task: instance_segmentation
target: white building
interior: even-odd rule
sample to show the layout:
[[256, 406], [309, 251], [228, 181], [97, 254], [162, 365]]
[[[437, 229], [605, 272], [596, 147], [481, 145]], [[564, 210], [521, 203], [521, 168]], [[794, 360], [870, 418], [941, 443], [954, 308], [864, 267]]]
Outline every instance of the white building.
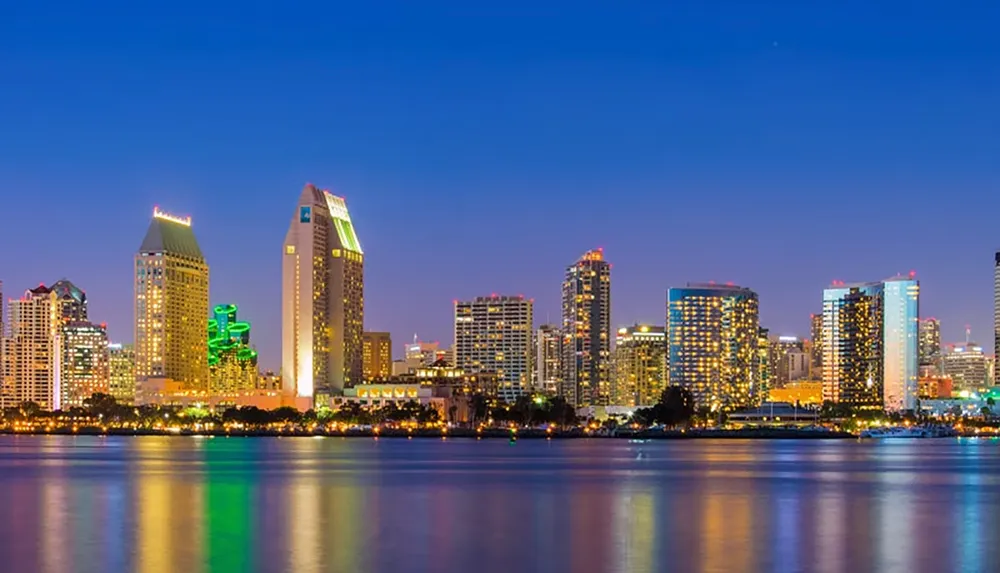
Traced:
[[282, 368], [283, 392], [298, 398], [322, 400], [341, 393], [345, 386], [363, 382], [363, 278], [364, 256], [344, 199], [307, 183], [302, 192], [283, 245], [282, 272]]
[[22, 298], [9, 302], [9, 336], [6, 342], [5, 384], [0, 399], [3, 407], [13, 407], [27, 401], [36, 403], [44, 410], [61, 410], [62, 308], [58, 294], [41, 284], [38, 288], [26, 290]]

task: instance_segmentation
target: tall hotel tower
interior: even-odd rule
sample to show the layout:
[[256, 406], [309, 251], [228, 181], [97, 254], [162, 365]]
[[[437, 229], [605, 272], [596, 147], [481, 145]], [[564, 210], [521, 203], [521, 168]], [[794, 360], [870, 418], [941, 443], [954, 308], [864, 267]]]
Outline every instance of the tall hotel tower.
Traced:
[[579, 260], [567, 268], [562, 288], [563, 370], [560, 393], [570, 404], [578, 407], [609, 405], [611, 398], [610, 367], [611, 319], [610, 274], [611, 266], [604, 258], [603, 249], [585, 252]]
[[135, 345], [136, 375], [139, 384], [150, 378], [163, 378], [182, 383], [188, 390], [207, 391], [209, 378], [207, 336], [209, 305], [209, 269], [193, 232], [190, 217], [178, 217], [163, 212], [156, 208], [144, 239], [135, 257]]
[[284, 393], [300, 398], [320, 399], [341, 393], [345, 386], [363, 383], [363, 251], [356, 234], [344, 199], [307, 183], [303, 190], [284, 242], [282, 269], [282, 377]]
[[729, 410], [757, 405], [765, 398], [766, 371], [760, 350], [762, 339], [759, 318], [758, 295], [750, 289], [734, 285], [689, 283], [686, 287], [669, 289], [667, 296], [667, 326], [668, 378], [669, 384], [683, 386], [691, 392], [697, 405], [715, 410]]
[[915, 410], [917, 397], [919, 354], [919, 282], [911, 277], [895, 277], [881, 282], [853, 284], [836, 283], [824, 290], [823, 309], [823, 399], [864, 408], [883, 408], [890, 411]]

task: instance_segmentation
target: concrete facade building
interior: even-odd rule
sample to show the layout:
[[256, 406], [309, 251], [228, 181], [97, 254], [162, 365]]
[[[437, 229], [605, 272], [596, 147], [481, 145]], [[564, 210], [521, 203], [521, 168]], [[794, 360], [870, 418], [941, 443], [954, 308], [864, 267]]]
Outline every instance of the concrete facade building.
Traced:
[[987, 360], [983, 347], [974, 342], [967, 342], [949, 346], [942, 359], [944, 376], [951, 378], [955, 389], [960, 390], [976, 391], [990, 384]]
[[389, 332], [367, 332], [363, 332], [363, 374], [365, 383], [375, 380], [385, 380], [392, 376], [392, 347], [391, 336]]
[[577, 261], [566, 269], [562, 293], [563, 372], [559, 394], [575, 407], [608, 406], [611, 401], [610, 359], [611, 355], [611, 265], [604, 258], [603, 250], [597, 249], [583, 254]]
[[109, 355], [109, 394], [120, 404], [131, 405], [135, 403], [136, 386], [135, 363], [135, 355], [133, 345], [110, 343], [108, 347]]
[[160, 211], [157, 207], [135, 259], [135, 329], [134, 333], [137, 381], [141, 382], [150, 378], [167, 378], [192, 391], [207, 391], [209, 382], [208, 353], [206, 334], [209, 310], [209, 268], [194, 235], [190, 217], [178, 217]]
[[645, 407], [655, 405], [666, 386], [666, 335], [664, 326], [643, 325], [637, 324], [630, 327], [620, 328], [617, 332], [615, 348], [613, 354], [613, 405], [620, 406]]
[[919, 320], [919, 362], [921, 366], [939, 364], [941, 360], [942, 354], [941, 337], [939, 320], [935, 318], [927, 318]]
[[536, 331], [534, 341], [535, 351], [535, 391], [549, 395], [556, 395], [561, 387], [563, 371], [563, 336], [561, 330], [555, 325], [548, 324], [540, 326]]
[[61, 404], [63, 409], [84, 406], [84, 401], [96, 393], [109, 394], [109, 355], [106, 325], [99, 325], [83, 320], [71, 320], [63, 324], [61, 331], [62, 350], [61, 365]]
[[533, 350], [531, 346], [533, 321], [533, 301], [522, 296], [494, 296], [478, 297], [472, 301], [455, 301], [454, 331], [456, 367], [472, 374], [493, 373], [497, 376], [497, 395], [503, 400], [512, 401], [529, 390], [532, 373], [532, 362]]
[[49, 288], [41, 285], [37, 288], [27, 290], [20, 299], [10, 301], [8, 309], [8, 337], [6, 343], [6, 360], [3, 391], [0, 395], [3, 407], [14, 407], [23, 402], [34, 402], [45, 410], [57, 410], [62, 408], [61, 371], [62, 347], [61, 333], [63, 323], [59, 296]]
[[364, 254], [344, 199], [307, 183], [302, 192], [283, 245], [282, 270], [282, 369], [283, 391], [288, 395], [324, 403], [350, 385], [363, 382]]

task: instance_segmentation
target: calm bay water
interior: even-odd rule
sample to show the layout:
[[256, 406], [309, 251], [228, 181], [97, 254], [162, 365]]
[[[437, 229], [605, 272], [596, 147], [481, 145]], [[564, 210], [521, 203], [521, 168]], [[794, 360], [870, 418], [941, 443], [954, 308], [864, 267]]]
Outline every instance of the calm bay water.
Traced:
[[277, 438], [239, 439], [0, 436], [0, 571], [14, 573], [276, 571], [397, 572], [654, 572], [889, 571], [1000, 571], [1000, 442], [989, 440], [925, 440], [877, 443], [792, 441], [685, 441], [638, 444], [610, 440], [522, 441], [513, 446], [504, 441]]

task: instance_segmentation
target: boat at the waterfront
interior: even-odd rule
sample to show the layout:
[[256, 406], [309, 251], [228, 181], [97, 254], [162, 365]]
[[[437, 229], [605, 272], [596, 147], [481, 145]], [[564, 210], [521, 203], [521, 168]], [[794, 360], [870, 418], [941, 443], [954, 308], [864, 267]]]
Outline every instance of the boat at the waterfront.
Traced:
[[917, 426], [912, 427], [887, 427], [873, 428], [862, 431], [860, 435], [861, 438], [876, 439], [901, 439], [924, 438], [934, 437], [931, 431], [925, 428]]

